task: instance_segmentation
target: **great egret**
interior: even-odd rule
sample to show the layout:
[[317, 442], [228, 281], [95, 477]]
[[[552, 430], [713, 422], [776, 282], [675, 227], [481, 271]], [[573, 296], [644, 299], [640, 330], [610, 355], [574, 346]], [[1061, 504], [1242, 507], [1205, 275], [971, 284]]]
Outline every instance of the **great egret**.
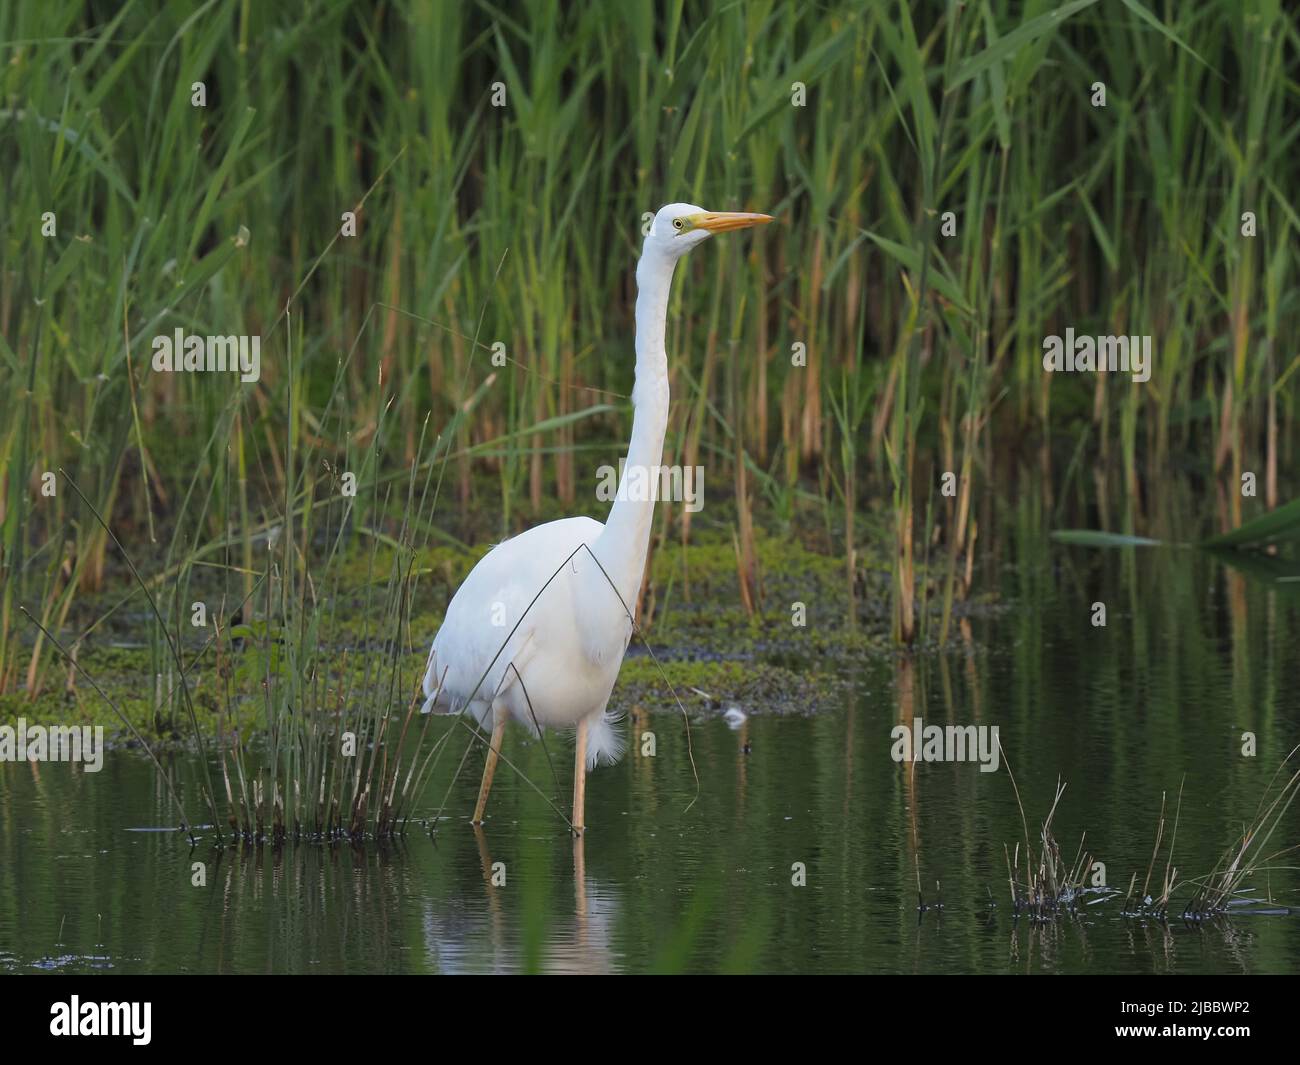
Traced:
[[612, 763], [621, 755], [624, 744], [606, 707], [633, 629], [631, 613], [642, 581], [657, 492], [629, 490], [628, 478], [636, 476], [640, 485], [657, 485], [670, 405], [664, 325], [676, 261], [713, 234], [768, 223], [770, 215], [706, 210], [679, 202], [659, 209], [646, 235], [636, 272], [634, 420], [619, 490], [605, 524], [588, 517], [573, 517], [542, 524], [495, 546], [473, 569], [452, 599], [431, 648], [423, 681], [424, 712], [457, 713], [467, 710], [482, 727], [492, 718], [492, 735], [473, 820], [481, 824], [507, 721], [512, 718], [532, 729], [577, 727], [572, 827], [583, 833], [586, 772], [601, 762]]

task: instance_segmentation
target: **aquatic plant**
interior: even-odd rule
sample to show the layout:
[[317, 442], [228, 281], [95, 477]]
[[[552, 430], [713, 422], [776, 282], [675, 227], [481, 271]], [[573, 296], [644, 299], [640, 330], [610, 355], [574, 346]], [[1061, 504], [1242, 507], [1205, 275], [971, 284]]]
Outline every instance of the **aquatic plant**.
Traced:
[[1268, 853], [1267, 846], [1300, 792], [1300, 768], [1285, 776], [1286, 767], [1300, 747], [1296, 747], [1288, 754], [1271, 778], [1250, 821], [1244, 825], [1241, 836], [1229, 846], [1209, 873], [1193, 881], [1196, 889], [1183, 911], [1183, 917], [1199, 920], [1226, 913], [1230, 905], [1240, 900], [1246, 883], [1281, 857], [1300, 849], [1300, 843]]
[[[111, 547], [89, 504], [131, 535], [164, 543], [196, 471], [200, 520], [168, 563], [233, 548], [248, 584], [268, 501], [285, 497], [289, 470], [278, 451], [294, 390], [293, 468], [320, 429], [340, 350], [356, 340], [339, 387], [347, 400], [330, 451], [379, 433], [385, 475], [402, 475], [428, 413], [445, 422], [492, 373], [498, 375], [474, 419], [458, 421], [448, 486], [461, 508], [488, 494], [502, 533], [587, 499], [588, 457], [609, 460], [625, 430], [630, 320], [616, 311], [644, 213], [670, 197], [773, 204], [785, 231], [698, 269], [752, 273], [752, 284], [681, 286], [674, 299], [700, 301], [678, 320], [673, 389], [687, 400], [669, 428], [667, 450], [735, 496], [737, 571], [752, 602], [759, 582], [748, 529], [767, 515], [838, 510], [836, 548], [851, 560], [863, 527], [853, 513], [887, 498], [896, 568], [895, 635], [915, 640], [931, 545], [916, 542], [922, 519], [935, 540], [946, 637], [951, 604], [971, 590], [978, 516], [994, 486], [1041, 482], [1043, 503], [1141, 536], [1175, 463], [1219, 501], [1218, 532], [1254, 517], [1240, 477], [1258, 474], [1261, 505], [1276, 508], [1295, 452], [1296, 336], [1295, 15], [1277, 3], [1101, 7], [1094, 3], [738, 5], [628, 3], [621, 16], [536, 2], [508, 19], [483, 6], [397, 3], [371, 13], [341, 8], [307, 25], [273, 6], [213, 4], [198, 18], [128, 6], [90, 26], [84, 5], [57, 0], [4, 9], [0, 149], [12, 160], [0, 228], [0, 391], [13, 415], [0, 421], [0, 690], [41, 691], [50, 670], [49, 642], [17, 631], [20, 603], [57, 630], [82, 592], [103, 586]], [[175, 330], [263, 337], [261, 380], [230, 393], [192, 375], [152, 373], [149, 342]], [[1066, 328], [1154, 336], [1154, 374], [1144, 386], [1043, 371], [1042, 337]], [[60, 466], [76, 475], [87, 499], [39, 491]], [[610, 240], [588, 243], [578, 204], [599, 204]], [[683, 537], [705, 515], [665, 514], [658, 542]], [[290, 374], [282, 341], [292, 328], [300, 348]], [[493, 107], [485, 86], [504, 85], [507, 106]], [[936, 495], [943, 473], [954, 474], [955, 495]], [[379, 419], [378, 380], [394, 411]]]

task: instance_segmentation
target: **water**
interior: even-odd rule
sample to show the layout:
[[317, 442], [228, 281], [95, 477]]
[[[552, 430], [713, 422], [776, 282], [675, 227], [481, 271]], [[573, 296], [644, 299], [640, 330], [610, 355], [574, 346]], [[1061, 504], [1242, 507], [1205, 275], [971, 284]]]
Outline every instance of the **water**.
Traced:
[[[1295, 583], [1265, 586], [1191, 551], [1101, 552], [1039, 545], [990, 572], [1002, 593], [946, 651], [845, 663], [854, 685], [840, 712], [769, 715], [757, 706], [737, 729], [712, 714], [694, 719], [690, 734], [701, 787], [695, 792], [681, 718], [659, 713], [635, 722], [635, 733], [655, 732], [656, 756], [637, 755], [589, 777], [587, 838], [575, 845], [541, 797], [501, 767], [482, 834], [466, 824], [477, 786], [477, 762], [457, 782], [437, 841], [414, 828], [403, 847], [192, 850], [177, 832], [138, 831], [176, 823], [149, 763], [130, 751], [111, 753], [97, 776], [56, 765], [0, 764], [0, 969], [22, 972], [483, 972], [487, 971], [1292, 972], [1300, 961], [1300, 916], [1245, 916], [1199, 925], [1124, 919], [1120, 902], [1134, 871], [1140, 885], [1150, 861], [1163, 792], [1171, 814], [1184, 787], [1173, 860], [1181, 879], [1206, 873], [1252, 813], [1275, 767], [1300, 738]], [[1053, 825], [1068, 860], [1083, 833], [1119, 894], [1047, 925], [1012, 919], [1004, 851], [1025, 837], [1007, 768], [984, 774], [972, 763], [900, 765], [890, 759], [891, 727], [919, 715], [928, 723], [997, 724], [1035, 842], [1058, 778], [1068, 784]], [[544, 750], [512, 729], [505, 748], [548, 793], [568, 802], [567, 749], [551, 741], [560, 781], [554, 784]], [[1251, 883], [1258, 897], [1300, 908], [1297, 877], [1285, 857]], [[1300, 810], [1291, 810], [1269, 850], [1300, 842]], [[432, 784], [421, 810], [436, 811], [447, 776]], [[186, 797], [197, 809], [193, 766], [180, 765]], [[1091, 625], [1092, 603], [1107, 604], [1107, 626]], [[926, 902], [944, 907], [917, 913], [917, 867]], [[1256, 734], [1257, 757], [1241, 755], [1245, 731]], [[806, 867], [806, 886], [792, 884], [794, 863]], [[1163, 849], [1152, 882], [1164, 875]]]

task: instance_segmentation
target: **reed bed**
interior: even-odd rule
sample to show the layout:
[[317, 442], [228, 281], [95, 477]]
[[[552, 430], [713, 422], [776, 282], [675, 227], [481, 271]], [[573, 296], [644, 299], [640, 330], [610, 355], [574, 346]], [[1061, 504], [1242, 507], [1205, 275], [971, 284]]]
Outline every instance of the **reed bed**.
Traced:
[[1250, 821], [1244, 825], [1241, 836], [1226, 849], [1209, 874], [1193, 882], [1194, 891], [1182, 914], [1185, 919], [1203, 920], [1228, 913], [1231, 907], [1251, 900], [1246, 896], [1247, 885], [1260, 872], [1273, 868], [1276, 861], [1300, 849], [1300, 843], [1269, 852], [1268, 845], [1300, 792], [1300, 768], [1287, 775], [1287, 769], [1300, 747], [1291, 751], [1270, 780]]
[[[1296, 852], [1300, 843], [1269, 851], [1269, 844], [1300, 792], [1300, 769], [1287, 772], [1300, 747], [1287, 754], [1266, 785], [1251, 820], [1243, 825], [1240, 837], [1229, 845], [1207, 875], [1180, 879], [1174, 856], [1183, 798], [1182, 783], [1171, 815], [1166, 795], [1162, 795], [1151, 857], [1139, 889], [1138, 871], [1131, 874], [1120, 913], [1123, 917], [1167, 922], [1172, 915], [1184, 921], [1204, 921], [1228, 915], [1232, 909], [1258, 905], [1257, 875], [1293, 866], [1277, 866], [1278, 860]], [[1025, 811], [1013, 776], [1008, 769], [1024, 832], [1023, 841], [1004, 845], [1012, 913], [1037, 924], [1080, 915], [1080, 906], [1119, 897], [1118, 890], [1091, 882], [1095, 855], [1086, 849], [1087, 833], [1082, 834], [1073, 858], [1067, 862], [1051, 828], [1066, 786], [1058, 780], [1052, 803], [1038, 830], [1037, 846], [1031, 841]], [[1180, 887], [1189, 892], [1181, 909], [1176, 908], [1175, 895]], [[1271, 912], [1293, 912], [1288, 906]]]
[[[718, 507], [695, 519], [734, 525], [738, 575], [747, 604], [762, 600], [752, 528], [825, 516], [852, 576], [868, 510], [888, 515], [895, 571], [891, 629], [902, 644], [922, 637], [929, 595], [939, 597], [945, 639], [953, 602], [970, 593], [987, 501], [1032, 479], [1049, 511], [1122, 533], [1145, 533], [1171, 476], [1194, 479], [1210, 531], [1223, 532], [1276, 506], [1294, 485], [1300, 310], [1296, 280], [1300, 41], [1295, 13], [1274, 0], [1183, 4], [1109, 0], [714, 5], [688, 2], [577, 6], [542, 0], [509, 7], [410, 1], [365, 8], [328, 0], [295, 8], [217, 0], [194, 9], [50, 1], [0, 11], [0, 151], [4, 156], [0, 270], [0, 692], [43, 690], [56, 668], [49, 641], [23, 624], [19, 608], [61, 633], [80, 595], [103, 588], [113, 555], [110, 525], [180, 591], [193, 567], [221, 559], [251, 609], [301, 633], [310, 589], [299, 558], [270, 571], [257, 558], [272, 528], [301, 550], [313, 505], [303, 474], [353, 473], [376, 508], [375, 535], [401, 532], [403, 506], [382, 511], [387, 487], [433, 468], [420, 443], [429, 425], [446, 450], [438, 535], [509, 533], [555, 509], [599, 513], [594, 470], [621, 454], [631, 386], [631, 271], [644, 214], [673, 199], [776, 213], [781, 225], [694, 258], [678, 285], [669, 341], [675, 401], [665, 463], [707, 466]], [[263, 338], [261, 379], [252, 385], [150, 371], [151, 338], [176, 330]], [[1041, 340], [1070, 326], [1082, 333], [1154, 336], [1152, 380], [1043, 373]], [[691, 515], [667, 507], [658, 543], [689, 536]], [[175, 673], [161, 625], [153, 635], [155, 674]], [[265, 813], [300, 801], [274, 787], [260, 795]], [[85, 492], [41, 490], [63, 468]], [[238, 818], [256, 821], [256, 801], [241, 793]], [[1239, 491], [1245, 473], [1258, 474], [1258, 496]], [[316, 683], [304, 659], [294, 684]], [[850, 578], [844, 611], [859, 616]]]
[[1082, 836], [1073, 859], [1067, 863], [1052, 830], [1052, 820], [1066, 787], [1058, 781], [1052, 807], [1040, 827], [1037, 850], [1026, 836], [1023, 856], [1019, 842], [1005, 853], [1013, 914], [1038, 922], [1051, 920], [1062, 913], [1076, 914], [1082, 897], [1088, 889], [1087, 879], [1092, 863], [1092, 855], [1084, 849], [1086, 834]]

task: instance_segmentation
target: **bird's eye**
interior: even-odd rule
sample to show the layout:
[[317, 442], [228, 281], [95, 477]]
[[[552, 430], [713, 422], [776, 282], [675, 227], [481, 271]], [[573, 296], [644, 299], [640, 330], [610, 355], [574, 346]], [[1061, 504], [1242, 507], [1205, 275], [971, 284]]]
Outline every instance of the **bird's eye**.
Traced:
[[675, 229], [679, 232], [683, 230], [684, 226], [684, 222], [682, 218], [678, 217], [673, 220], [673, 225]]

